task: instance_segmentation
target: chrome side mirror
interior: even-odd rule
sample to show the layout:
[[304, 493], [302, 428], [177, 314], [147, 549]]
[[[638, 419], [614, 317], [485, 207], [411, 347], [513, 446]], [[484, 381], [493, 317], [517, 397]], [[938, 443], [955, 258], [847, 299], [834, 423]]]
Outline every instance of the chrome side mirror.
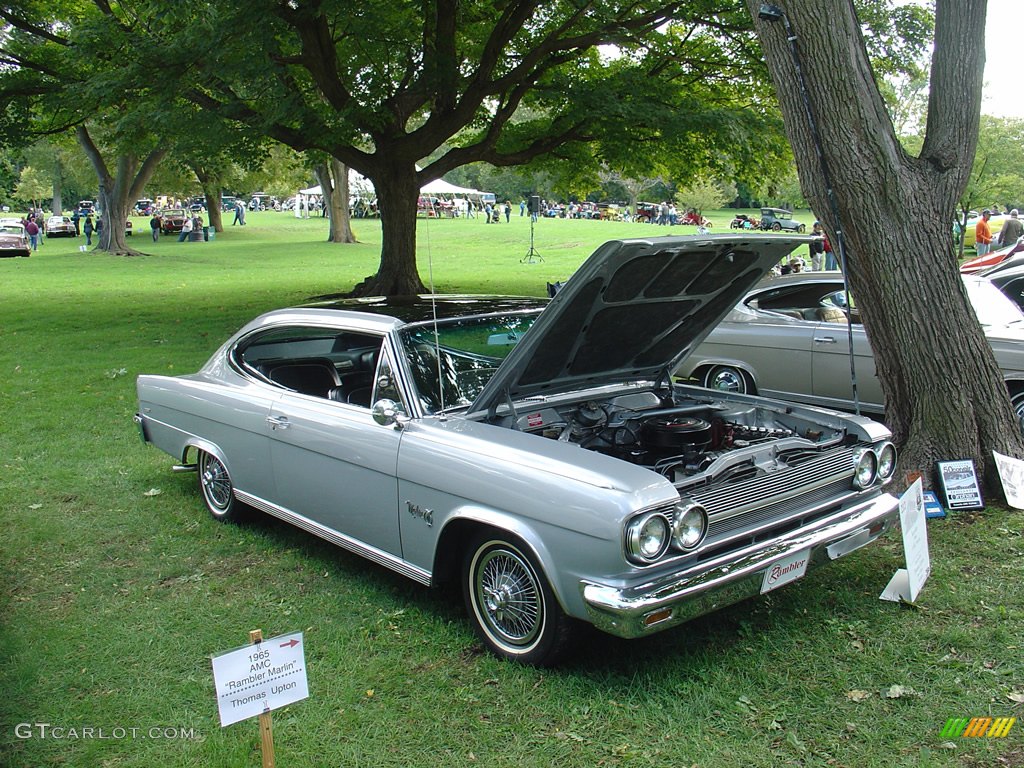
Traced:
[[403, 411], [401, 405], [390, 399], [382, 399], [375, 402], [371, 408], [371, 416], [376, 423], [382, 426], [389, 426], [394, 425], [396, 429], [401, 429], [409, 420]]

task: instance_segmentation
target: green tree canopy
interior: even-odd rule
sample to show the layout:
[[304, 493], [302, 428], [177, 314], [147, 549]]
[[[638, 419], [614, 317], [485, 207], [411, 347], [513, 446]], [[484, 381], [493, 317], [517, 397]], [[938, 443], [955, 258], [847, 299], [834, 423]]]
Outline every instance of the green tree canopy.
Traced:
[[754, 86], [764, 79], [745, 12], [729, 0], [678, 2], [580, 4], [572, 1], [463, 3], [441, 0], [409, 5], [375, 0], [358, 5], [332, 0], [308, 2], [190, 3], [157, 0], [146, 4], [147, 20], [127, 42], [132, 51], [119, 75], [135, 79], [158, 72], [174, 73], [178, 87], [174, 94], [226, 119], [238, 121], [299, 151], [320, 150], [357, 170], [374, 183], [384, 223], [380, 272], [359, 289], [365, 293], [405, 293], [423, 290], [415, 268], [415, 208], [420, 186], [468, 163], [482, 161], [498, 167], [526, 164], [545, 157], [544, 167], [560, 188], [592, 188], [602, 163], [635, 175], [667, 163], [684, 179], [722, 167], [725, 160], [751, 178], [787, 154], [770, 96]]

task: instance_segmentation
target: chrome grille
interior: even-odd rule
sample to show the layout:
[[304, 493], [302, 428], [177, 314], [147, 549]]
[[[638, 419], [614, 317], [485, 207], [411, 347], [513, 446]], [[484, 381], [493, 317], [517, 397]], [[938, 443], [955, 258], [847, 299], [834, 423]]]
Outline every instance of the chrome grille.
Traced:
[[[844, 446], [809, 457], [805, 451], [792, 458], [800, 463], [769, 471], [759, 469], [752, 478], [749, 472], [735, 473], [729, 470], [720, 478], [712, 478], [708, 484], [692, 491], [682, 488], [681, 493], [703, 505], [709, 514], [710, 525], [706, 543], [712, 545], [739, 532], [750, 531], [774, 524], [783, 525], [791, 519], [826, 504], [832, 499], [840, 499], [852, 492], [851, 481], [854, 469], [855, 447]], [[781, 455], [780, 462], [788, 464], [786, 455]]]

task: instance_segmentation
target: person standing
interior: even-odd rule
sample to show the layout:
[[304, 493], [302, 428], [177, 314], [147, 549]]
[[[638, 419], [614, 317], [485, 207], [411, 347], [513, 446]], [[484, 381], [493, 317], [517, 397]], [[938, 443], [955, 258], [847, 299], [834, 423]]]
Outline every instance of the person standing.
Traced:
[[94, 226], [92, 216], [87, 214], [82, 228], [87, 240], [86, 244], [87, 246], [91, 245], [91, 237], [94, 231]]
[[827, 234], [823, 229], [822, 234], [823, 240], [822, 244], [825, 257], [825, 269], [831, 271], [837, 270], [839, 267], [837, 258], [834, 252]]
[[75, 228], [75, 236], [77, 237], [81, 235], [81, 217], [79, 209], [76, 208], [71, 217], [72, 222]]
[[154, 212], [154, 213], [149, 223], [151, 228], [152, 238], [154, 242], [158, 242], [162, 223], [160, 215]]
[[811, 263], [811, 270], [818, 271], [822, 270], [824, 259], [824, 233], [820, 221], [815, 221], [812, 230], [811, 234], [813, 238], [809, 245], [809, 252]]
[[25, 232], [29, 237], [31, 250], [36, 252], [38, 245], [40, 229], [33, 216], [28, 218], [25, 224]]
[[991, 210], [985, 209], [982, 213], [982, 217], [977, 221], [975, 229], [975, 243], [976, 255], [981, 256], [988, 254], [991, 249], [992, 241], [992, 237], [990, 227], [988, 223], [991, 216]]
[[512, 208], [510, 201], [506, 201], [504, 205], [504, 211], [506, 223], [510, 223], [510, 219]]
[[1006, 220], [998, 236], [997, 244], [1000, 248], [1010, 246], [1016, 243], [1019, 238], [1024, 234], [1024, 225], [1019, 218], [1019, 210], [1015, 208], [1009, 212], [1009, 219]]
[[179, 235], [178, 242], [183, 242], [188, 240], [193, 228], [193, 221], [191, 217], [186, 216], [182, 225], [181, 231]]

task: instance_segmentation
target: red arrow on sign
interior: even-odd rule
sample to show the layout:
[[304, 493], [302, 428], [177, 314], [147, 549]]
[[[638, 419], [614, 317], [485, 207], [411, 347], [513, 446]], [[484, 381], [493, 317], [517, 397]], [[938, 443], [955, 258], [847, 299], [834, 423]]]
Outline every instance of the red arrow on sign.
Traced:
[[293, 647], [299, 644], [299, 641], [294, 638], [285, 643], [281, 643], [279, 647]]

